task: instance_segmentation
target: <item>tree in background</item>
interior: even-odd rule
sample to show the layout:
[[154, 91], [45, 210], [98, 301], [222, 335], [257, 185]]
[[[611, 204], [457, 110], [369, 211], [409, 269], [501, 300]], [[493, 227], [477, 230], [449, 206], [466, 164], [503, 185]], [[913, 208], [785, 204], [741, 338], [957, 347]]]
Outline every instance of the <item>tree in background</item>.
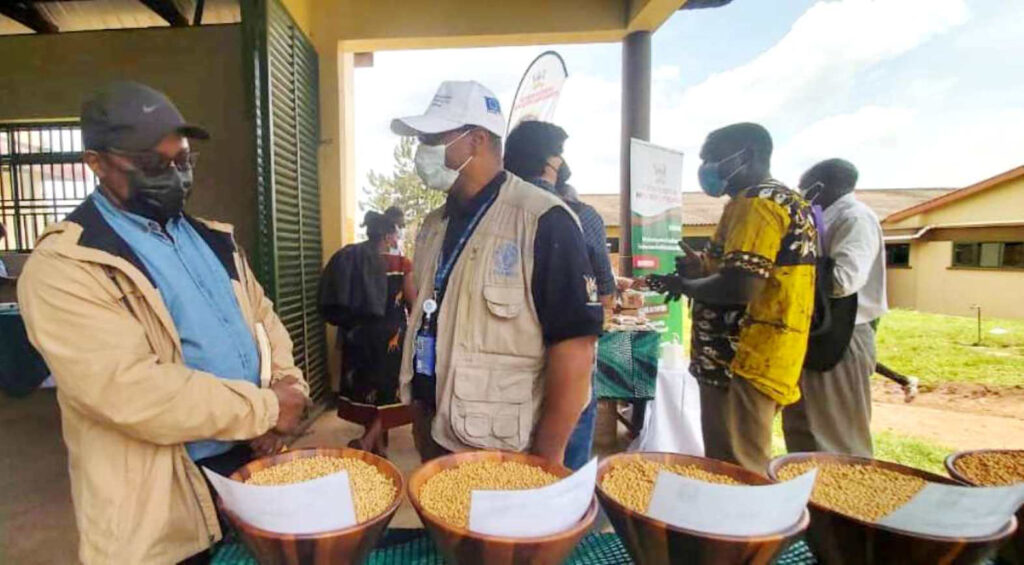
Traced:
[[370, 186], [363, 189], [366, 197], [366, 208], [382, 212], [390, 206], [398, 206], [404, 211], [406, 220], [405, 253], [411, 255], [417, 231], [426, 215], [444, 203], [447, 193], [430, 189], [424, 185], [415, 170], [414, 158], [416, 139], [411, 137], [402, 137], [393, 152], [395, 162], [392, 172], [386, 176], [371, 170], [366, 177]]

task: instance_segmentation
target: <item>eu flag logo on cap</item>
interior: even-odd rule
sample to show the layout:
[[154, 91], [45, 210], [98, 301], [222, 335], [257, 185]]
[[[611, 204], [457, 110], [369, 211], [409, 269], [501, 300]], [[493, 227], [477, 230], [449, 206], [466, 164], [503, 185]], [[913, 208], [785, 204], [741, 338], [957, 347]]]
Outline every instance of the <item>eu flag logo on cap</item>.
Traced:
[[500, 114], [501, 111], [499, 102], [496, 98], [490, 97], [485, 97], [485, 102], [487, 111], [491, 113]]

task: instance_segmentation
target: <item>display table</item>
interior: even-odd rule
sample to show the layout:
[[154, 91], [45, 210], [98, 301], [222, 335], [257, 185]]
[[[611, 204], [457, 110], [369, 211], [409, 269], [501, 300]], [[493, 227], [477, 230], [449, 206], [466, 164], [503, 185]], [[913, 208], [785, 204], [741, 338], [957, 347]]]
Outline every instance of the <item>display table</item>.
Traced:
[[660, 336], [656, 331], [610, 331], [602, 335], [597, 345], [597, 366], [595, 382], [595, 394], [599, 400], [610, 401], [620, 401], [632, 404], [632, 416], [628, 419], [616, 411], [619, 420], [623, 422], [634, 437], [639, 434], [645, 415], [645, 407], [647, 402], [655, 397]]
[[606, 333], [599, 339], [597, 351], [596, 393], [599, 399], [610, 399], [630, 401], [653, 399], [655, 395], [660, 335], [654, 331], [611, 331]]
[[[444, 560], [424, 529], [390, 529], [366, 561], [366, 565], [444, 565]], [[566, 565], [629, 565], [633, 563], [617, 535], [613, 533], [592, 533], [583, 538]], [[215, 550], [211, 565], [257, 565], [256, 561], [236, 537], [229, 533], [227, 538]], [[776, 561], [776, 565], [809, 565], [818, 563], [802, 540], [793, 545]]]
[[29, 342], [20, 312], [15, 304], [0, 304], [0, 377], [0, 391], [13, 396], [25, 396], [40, 386], [50, 373], [42, 358]]
[[[686, 368], [665, 368], [663, 363], [658, 372], [655, 398], [649, 402], [640, 436], [630, 445], [629, 451], [665, 452], [704, 456], [704, 449], [701, 422], [700, 392], [698, 383]], [[688, 360], [684, 360], [678, 365], [684, 367], [688, 366]]]

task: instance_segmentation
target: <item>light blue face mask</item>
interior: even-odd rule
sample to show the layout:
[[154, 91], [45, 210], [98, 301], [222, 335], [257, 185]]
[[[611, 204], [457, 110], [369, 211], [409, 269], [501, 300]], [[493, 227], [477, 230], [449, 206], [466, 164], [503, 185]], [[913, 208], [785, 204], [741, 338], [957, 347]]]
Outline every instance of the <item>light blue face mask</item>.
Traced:
[[698, 179], [703, 191], [710, 196], [717, 198], [725, 194], [729, 182], [734, 176], [747, 167], [745, 163], [736, 168], [727, 176], [723, 179], [720, 168], [722, 164], [741, 155], [747, 149], [744, 148], [731, 155], [724, 158], [716, 162], [705, 162], [700, 165], [698, 172]]

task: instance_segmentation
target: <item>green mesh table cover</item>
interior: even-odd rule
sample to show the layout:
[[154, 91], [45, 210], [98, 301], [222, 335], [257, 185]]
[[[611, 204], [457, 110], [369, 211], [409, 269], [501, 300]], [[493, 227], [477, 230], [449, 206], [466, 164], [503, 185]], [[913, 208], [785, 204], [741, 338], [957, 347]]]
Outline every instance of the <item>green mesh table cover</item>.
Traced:
[[654, 331], [616, 331], [606, 333], [599, 339], [596, 384], [597, 397], [604, 399], [633, 400], [648, 400], [654, 398], [658, 366], [660, 335]]
[[[372, 552], [367, 561], [367, 565], [444, 565], [443, 559], [425, 530], [399, 530], [388, 530], [378, 549]], [[633, 563], [617, 535], [613, 533], [593, 533], [584, 537], [567, 562], [568, 565], [629, 565]], [[230, 534], [217, 549], [211, 562], [215, 565], [256, 565], [256, 562], [237, 538]], [[776, 565], [810, 565], [818, 563], [804, 542], [799, 540], [776, 560]]]

